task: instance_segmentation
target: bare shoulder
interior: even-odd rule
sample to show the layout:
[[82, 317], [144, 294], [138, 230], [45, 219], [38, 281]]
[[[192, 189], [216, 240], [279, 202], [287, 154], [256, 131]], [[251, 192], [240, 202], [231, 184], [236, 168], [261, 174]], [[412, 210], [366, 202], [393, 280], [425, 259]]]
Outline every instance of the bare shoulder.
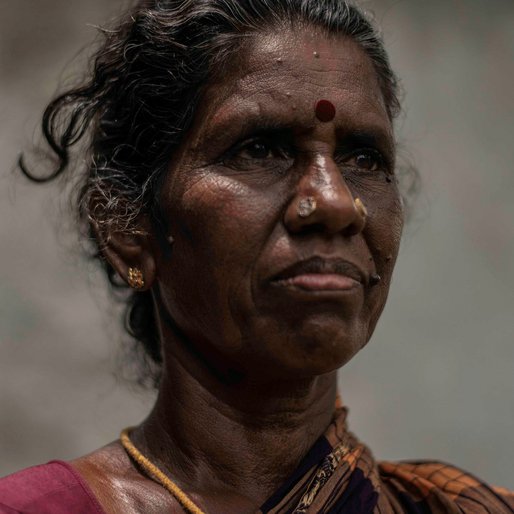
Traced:
[[145, 514], [182, 513], [180, 506], [160, 485], [140, 474], [136, 469], [118, 440], [114, 442], [87, 455], [70, 462], [71, 466], [76, 470], [86, 482], [107, 514], [113, 514], [121, 512], [128, 514], [145, 513]]

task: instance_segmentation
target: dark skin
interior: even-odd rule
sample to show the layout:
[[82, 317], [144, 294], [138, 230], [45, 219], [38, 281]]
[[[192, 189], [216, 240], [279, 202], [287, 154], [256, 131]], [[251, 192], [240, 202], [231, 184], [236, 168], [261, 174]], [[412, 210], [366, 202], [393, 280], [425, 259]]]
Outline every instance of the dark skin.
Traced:
[[[105, 255], [124, 278], [130, 266], [140, 267], [156, 301], [164, 358], [164, 374], [154, 411], [130, 436], [137, 447], [165, 472], [207, 513], [254, 513], [296, 467], [303, 456], [325, 430], [332, 418], [337, 388], [336, 370], [350, 360], [369, 340], [386, 301], [403, 225], [401, 201], [393, 175], [395, 153], [393, 131], [371, 61], [355, 42], [311, 30], [261, 36], [242, 57], [209, 85], [199, 106], [194, 123], [178, 152], [174, 155], [162, 189], [161, 204], [175, 242], [171, 258], [165, 256], [153, 237], [111, 235]], [[118, 442], [73, 463], [91, 485], [107, 512], [184, 512], [171, 495], [133, 466]], [[334, 118], [323, 122], [316, 115], [316, 104], [323, 98], [335, 106]], [[316, 199], [316, 211], [304, 218], [298, 215], [299, 202], [307, 196]], [[367, 208], [367, 217], [354, 205], [357, 196]], [[377, 273], [382, 278], [377, 285], [371, 278]]]

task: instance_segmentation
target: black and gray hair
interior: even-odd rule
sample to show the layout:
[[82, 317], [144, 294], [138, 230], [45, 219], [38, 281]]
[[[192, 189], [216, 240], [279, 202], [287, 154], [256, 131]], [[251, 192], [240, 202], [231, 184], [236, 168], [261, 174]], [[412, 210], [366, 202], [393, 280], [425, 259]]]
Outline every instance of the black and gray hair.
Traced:
[[[145, 214], [158, 226], [161, 222], [158, 200], [159, 187], [172, 156], [190, 126], [203, 90], [228, 61], [252, 41], [252, 36], [267, 31], [276, 31], [304, 26], [319, 28], [329, 34], [350, 37], [368, 54], [375, 68], [391, 121], [399, 114], [398, 85], [380, 37], [372, 23], [358, 7], [345, 0], [141, 0], [111, 28], [102, 30], [101, 43], [91, 60], [91, 69], [82, 85], [62, 93], [49, 104], [43, 115], [43, 134], [56, 160], [49, 176], [36, 176], [20, 158], [20, 169], [35, 182], [47, 182], [61, 175], [69, 175], [79, 186], [75, 204], [79, 222], [93, 243], [95, 256], [102, 265], [112, 285], [122, 287], [112, 267], [102, 257], [102, 250], [91, 229], [92, 222], [110, 231], [137, 232], [139, 218]], [[126, 292], [126, 328], [131, 337], [141, 344], [151, 372], [143, 372], [142, 380], [157, 385], [162, 360], [151, 292]], [[76, 147], [87, 154], [83, 170], [72, 156]]]

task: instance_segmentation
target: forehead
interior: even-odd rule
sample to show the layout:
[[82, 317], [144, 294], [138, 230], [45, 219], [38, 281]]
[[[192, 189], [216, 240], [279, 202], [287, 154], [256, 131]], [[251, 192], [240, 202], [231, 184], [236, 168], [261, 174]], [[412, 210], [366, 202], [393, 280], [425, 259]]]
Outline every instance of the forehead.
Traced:
[[328, 36], [320, 30], [302, 29], [296, 32], [288, 31], [277, 34], [269, 34], [255, 37], [249, 45], [224, 68], [219, 78], [208, 87], [201, 106], [203, 122], [216, 125], [236, 114], [253, 114], [265, 117], [292, 118], [300, 123], [312, 123], [315, 115], [315, 106], [320, 99], [330, 100], [336, 107], [336, 123], [349, 126], [363, 124], [381, 125], [384, 130], [390, 130], [390, 124], [376, 72], [370, 59], [363, 49], [347, 36]]

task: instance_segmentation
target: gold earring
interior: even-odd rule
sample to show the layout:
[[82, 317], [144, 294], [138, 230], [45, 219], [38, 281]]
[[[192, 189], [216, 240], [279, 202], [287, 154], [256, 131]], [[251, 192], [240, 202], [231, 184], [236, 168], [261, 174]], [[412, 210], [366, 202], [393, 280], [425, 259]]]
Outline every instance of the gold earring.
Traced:
[[145, 284], [143, 275], [142, 271], [138, 268], [132, 268], [132, 267], [128, 269], [128, 285], [132, 288], [138, 290], [143, 288]]
[[368, 214], [366, 207], [360, 199], [361, 198], [355, 198], [354, 203], [356, 209], [360, 216], [365, 219], [367, 218]]

